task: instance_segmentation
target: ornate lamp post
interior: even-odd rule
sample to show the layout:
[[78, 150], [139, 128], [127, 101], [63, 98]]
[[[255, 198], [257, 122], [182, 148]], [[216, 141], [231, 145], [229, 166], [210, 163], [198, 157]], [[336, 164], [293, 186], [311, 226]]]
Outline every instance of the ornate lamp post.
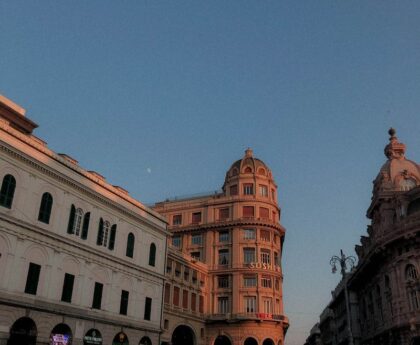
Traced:
[[332, 273], [337, 273], [337, 264], [340, 264], [341, 270], [341, 274], [344, 282], [345, 304], [346, 304], [347, 324], [349, 341], [348, 345], [354, 345], [352, 332], [351, 325], [351, 319], [349, 299], [347, 285], [347, 281], [345, 275], [346, 275], [347, 265], [350, 265], [349, 269], [352, 269], [356, 261], [355, 257], [351, 256], [345, 256], [342, 250], [340, 250], [340, 256], [335, 255], [331, 258], [330, 263], [332, 267]]

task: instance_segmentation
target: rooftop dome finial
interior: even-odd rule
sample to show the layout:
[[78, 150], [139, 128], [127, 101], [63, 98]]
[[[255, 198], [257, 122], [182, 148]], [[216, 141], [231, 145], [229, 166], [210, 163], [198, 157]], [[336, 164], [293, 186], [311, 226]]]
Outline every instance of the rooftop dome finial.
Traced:
[[404, 144], [399, 142], [398, 139], [395, 134], [396, 134], [396, 130], [392, 127], [387, 131], [390, 136], [389, 140], [389, 144], [385, 146], [384, 152], [387, 158], [389, 159], [393, 159], [395, 158], [400, 159], [404, 158], [405, 150], [405, 146]]
[[253, 157], [253, 151], [252, 149], [248, 147], [245, 151], [245, 157]]

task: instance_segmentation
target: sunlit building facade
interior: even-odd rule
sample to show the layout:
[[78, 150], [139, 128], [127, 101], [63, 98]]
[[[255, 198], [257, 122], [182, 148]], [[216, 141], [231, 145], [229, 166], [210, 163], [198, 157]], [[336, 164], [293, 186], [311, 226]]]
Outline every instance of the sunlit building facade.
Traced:
[[127, 345], [131, 344], [155, 345], [160, 343], [167, 232], [165, 220], [158, 214], [131, 197], [123, 188], [112, 185], [97, 172], [84, 170], [71, 156], [56, 153], [49, 149], [45, 142], [35, 136], [32, 131], [38, 126], [25, 116], [25, 110], [5, 97], [0, 97], [0, 345], [7, 345], [82, 345]]
[[227, 172], [222, 191], [203, 196], [163, 201], [156, 204], [154, 210], [165, 216], [171, 233], [164, 303], [164, 333], [161, 338], [168, 344], [177, 345], [283, 345], [288, 324], [288, 320], [283, 311], [283, 278], [281, 260], [285, 230], [280, 223], [280, 211], [277, 198], [277, 186], [270, 170], [266, 164], [254, 156], [252, 150], [247, 149], [243, 158], [233, 163]]

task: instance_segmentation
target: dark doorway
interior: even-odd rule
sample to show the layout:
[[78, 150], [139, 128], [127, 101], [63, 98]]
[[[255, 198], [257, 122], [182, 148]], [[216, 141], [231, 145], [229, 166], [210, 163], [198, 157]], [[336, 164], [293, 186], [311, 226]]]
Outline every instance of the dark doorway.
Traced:
[[274, 341], [273, 340], [268, 338], [269, 339], [266, 339], [264, 340], [263, 345], [274, 345]]
[[258, 345], [258, 344], [257, 340], [251, 337], [250, 337], [246, 339], [244, 343], [244, 345]]
[[35, 345], [37, 336], [37, 329], [35, 324], [33, 320], [27, 317], [24, 317], [17, 320], [12, 326], [10, 330], [10, 336], [7, 345]]
[[150, 339], [151, 338], [149, 338], [145, 336], [145, 337], [142, 338], [139, 343], [141, 345], [152, 345], [152, 343]]
[[127, 335], [125, 333], [121, 332], [119, 332], [119, 333], [115, 335], [113, 341], [112, 345], [129, 345], [129, 341]]
[[172, 345], [195, 345], [195, 337], [193, 332], [191, 328], [187, 326], [183, 325], [179, 325], [181, 326], [176, 327], [172, 335], [172, 340], [171, 338]]
[[215, 341], [214, 345], [232, 345], [231, 342], [228, 337], [224, 336], [218, 336]]
[[69, 326], [63, 323], [59, 323], [61, 324], [56, 325], [51, 332], [50, 337], [50, 345], [71, 345], [72, 343], [72, 332]]

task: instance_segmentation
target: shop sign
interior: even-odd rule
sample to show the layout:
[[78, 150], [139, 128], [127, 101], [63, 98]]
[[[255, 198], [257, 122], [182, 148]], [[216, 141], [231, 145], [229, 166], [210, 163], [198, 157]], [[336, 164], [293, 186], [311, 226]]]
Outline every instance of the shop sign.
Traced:
[[99, 331], [95, 329], [90, 329], [86, 334], [84, 337], [84, 345], [102, 345], [102, 342], [103, 340]]
[[69, 339], [70, 341], [70, 335], [64, 334], [51, 334], [50, 341], [50, 345], [70, 345]]
[[257, 269], [272, 270], [277, 272], [281, 272], [281, 267], [277, 265], [273, 265], [265, 263], [256, 262], [252, 262], [249, 264], [249, 268], [253, 269]]

